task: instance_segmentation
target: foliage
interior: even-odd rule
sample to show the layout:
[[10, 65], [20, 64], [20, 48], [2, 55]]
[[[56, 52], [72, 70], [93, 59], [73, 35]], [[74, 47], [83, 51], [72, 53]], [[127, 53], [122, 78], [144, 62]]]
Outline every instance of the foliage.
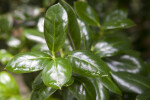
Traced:
[[[37, 18], [38, 14], [32, 15], [32, 10], [30, 13], [23, 10], [22, 15], [16, 15], [16, 19], [24, 21], [24, 27], [22, 30], [22, 35], [14, 37], [7, 34], [6, 36], [3, 34], [9, 33], [11, 26], [5, 17], [0, 17], [0, 21], [4, 21], [5, 25], [0, 27], [1, 38], [6, 40], [9, 48], [8, 51], [4, 49], [0, 50], [0, 62], [4, 65], [6, 65], [5, 69], [14, 73], [25, 73], [38, 72], [39, 74], [35, 79], [32, 85], [32, 91], [31, 100], [51, 100], [50, 96], [55, 97], [57, 93], [61, 97], [56, 97], [56, 99], [71, 100], [109, 100], [109, 98], [115, 100], [126, 99], [126, 95], [129, 96], [132, 94], [138, 100], [146, 99], [150, 96], [146, 93], [150, 91], [150, 82], [148, 77], [146, 77], [146, 68], [144, 63], [140, 57], [139, 52], [132, 50], [132, 44], [130, 40], [124, 31], [124, 29], [130, 28], [136, 25], [134, 23], [131, 19], [127, 18], [127, 10], [122, 9], [118, 9], [114, 10], [110, 13], [104, 13], [104, 17], [102, 19], [95, 9], [91, 6], [89, 2], [81, 1], [75, 1], [73, 7], [69, 4], [63, 0], [60, 0], [57, 4], [56, 0], [50, 0], [51, 2], [50, 6], [47, 10], [45, 16], [40, 17], [36, 28], [31, 24], [24, 20], [29, 19]], [[4, 92], [8, 92], [14, 96], [18, 96], [19, 100], [18, 92], [16, 84], [12, 77], [12, 82], [14, 82], [14, 86], [17, 92], [7, 89], [8, 87], [4, 86]], [[48, 1], [44, 0], [43, 4], [47, 7], [49, 5], [46, 5]], [[3, 77], [0, 75], [0, 82], [3, 81]], [[7, 98], [2, 91], [1, 95]], [[15, 40], [14, 44], [11, 43]], [[1, 73], [7, 73], [5, 72], [0, 72]], [[10, 75], [7, 76], [11, 77]]]

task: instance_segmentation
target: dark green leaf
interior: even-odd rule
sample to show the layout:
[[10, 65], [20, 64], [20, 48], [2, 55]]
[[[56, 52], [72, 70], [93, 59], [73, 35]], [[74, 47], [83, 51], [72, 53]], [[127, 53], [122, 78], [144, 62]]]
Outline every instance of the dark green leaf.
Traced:
[[112, 34], [101, 38], [95, 43], [93, 47], [94, 47], [94, 52], [100, 56], [101, 57], [107, 57], [117, 55], [122, 53], [125, 52], [125, 51], [130, 49], [131, 45], [130, 41], [129, 41], [125, 35], [119, 34]]
[[120, 88], [121, 89], [126, 92], [133, 92], [139, 94], [141, 94], [147, 91], [150, 91], [150, 80], [147, 78], [146, 78], [143, 76], [135, 74], [133, 74], [125, 72], [113, 72], [111, 73], [114, 80], [116, 82]]
[[56, 89], [52, 89], [54, 88], [44, 86], [44, 87], [38, 90], [34, 90], [32, 93], [31, 100], [45, 100], [56, 91]]
[[142, 61], [137, 53], [134, 52], [136, 51], [133, 51], [127, 54], [117, 56], [109, 58], [105, 58], [107, 59], [105, 60], [107, 63], [107, 64], [112, 71], [116, 72], [120, 71], [132, 73], [138, 73], [142, 71], [142, 66], [144, 66], [143, 61]]
[[75, 13], [71, 6], [64, 1], [62, 0], [60, 2], [61, 4], [65, 9], [67, 11], [69, 22], [68, 26], [69, 28], [68, 36], [70, 40], [71, 44], [74, 49], [79, 49], [80, 47], [81, 41], [81, 37], [79, 27]]
[[110, 77], [103, 77], [99, 78], [100, 82], [107, 88], [111, 91], [120, 95], [122, 95], [122, 92], [121, 91], [116, 84], [112, 81]]
[[6, 68], [8, 70], [15, 73], [25, 73], [37, 71], [41, 70], [46, 66], [48, 62], [50, 62], [51, 57], [48, 55], [44, 53], [40, 52], [25, 52], [27, 53], [22, 53], [17, 55], [10, 60], [7, 65]]
[[58, 4], [51, 6], [47, 11], [45, 16], [44, 25], [44, 33], [46, 41], [48, 46], [51, 51], [57, 51], [62, 47], [64, 43], [66, 38], [66, 34], [68, 26], [68, 18], [67, 13], [63, 7], [58, 3]]
[[12, 58], [12, 54], [11, 54], [7, 51], [5, 49], [1, 49], [0, 52], [0, 62], [5, 65], [5, 63], [6, 65], [8, 61]]
[[69, 90], [69, 88], [63, 88], [61, 92], [62, 92], [62, 97], [63, 95], [62, 99], [63, 98], [62, 100], [75, 100], [75, 98]]
[[44, 38], [44, 34], [40, 32], [36, 29], [24, 29], [24, 34], [27, 39], [37, 42], [42, 43], [46, 43]]
[[32, 85], [33, 91], [32, 93], [31, 100], [45, 100], [46, 99], [56, 91], [57, 90], [50, 87], [46, 87], [44, 83], [43, 82], [42, 77], [42, 73], [40, 73], [36, 78], [33, 83]]
[[19, 97], [19, 90], [17, 84], [15, 80], [12, 76], [12, 75], [4, 71], [1, 71], [0, 74], [0, 99], [2, 97], [11, 98], [13, 96], [17, 96], [18, 95]]
[[141, 94], [137, 96], [136, 100], [150, 100], [150, 92], [146, 92], [146, 93]]
[[102, 76], [108, 76], [110, 70], [109, 69], [106, 64], [102, 59], [101, 61], [101, 58], [93, 53], [88, 51], [73, 51], [75, 52], [71, 52], [68, 56], [68, 60], [69, 59], [72, 65], [73, 69], [74, 72], [82, 75], [91, 77]]
[[82, 40], [81, 41], [81, 48], [88, 49], [90, 49], [94, 35], [93, 37], [94, 34], [91, 33], [93, 33], [89, 26], [85, 23], [82, 21], [78, 19], [78, 21], [80, 29], [81, 36]]
[[100, 26], [99, 22], [99, 18], [95, 10], [91, 7], [85, 2], [79, 1], [78, 1], [74, 3], [74, 5], [76, 12], [81, 19], [90, 25], [99, 26]]
[[109, 100], [109, 92], [103, 85], [98, 78], [90, 78], [91, 81], [95, 88], [96, 92], [96, 99], [94, 100]]
[[112, 11], [107, 14], [105, 18], [104, 22], [114, 21], [127, 18], [128, 13], [126, 9], [118, 9], [113, 11]]
[[75, 83], [74, 81], [73, 85], [69, 86], [69, 89], [73, 95], [73, 96], [77, 98], [77, 100], [96, 100], [96, 92], [94, 87], [90, 80], [88, 78], [79, 76], [76, 76], [75, 79]]
[[69, 86], [73, 84], [74, 80], [74, 78], [72, 76], [70, 79], [64, 86], [68, 87]]
[[72, 68], [70, 64], [66, 59], [62, 58], [58, 58], [54, 59], [46, 65], [43, 71], [42, 78], [43, 76], [43, 81], [46, 86], [49, 86], [53, 88], [60, 89], [61, 89], [61, 87], [69, 81], [71, 77], [72, 73]]
[[129, 28], [135, 26], [134, 22], [132, 20], [128, 19], [121, 19], [119, 20], [115, 20], [103, 23], [101, 28], [105, 30], [108, 29], [118, 29]]

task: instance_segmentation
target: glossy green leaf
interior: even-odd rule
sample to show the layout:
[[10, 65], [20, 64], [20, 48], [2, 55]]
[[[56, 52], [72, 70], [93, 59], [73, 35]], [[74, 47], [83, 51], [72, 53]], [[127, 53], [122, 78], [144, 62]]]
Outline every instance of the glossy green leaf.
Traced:
[[105, 62], [103, 60], [102, 61], [100, 57], [89, 51], [73, 51], [75, 52], [71, 52], [68, 56], [68, 58], [72, 65], [73, 69], [74, 72], [82, 75], [90, 77], [103, 76], [108, 76], [110, 70], [109, 69]]
[[62, 100], [75, 100], [75, 98], [69, 90], [69, 88], [63, 88], [61, 92], [63, 97], [62, 96]]
[[96, 92], [94, 86], [91, 81], [87, 78], [85, 77], [77, 76], [75, 77], [75, 81], [70, 87], [69, 85], [69, 89], [75, 98], [77, 98], [77, 100], [96, 100]]
[[129, 28], [135, 26], [134, 22], [132, 20], [128, 19], [121, 19], [119, 20], [115, 20], [103, 23], [101, 28], [105, 30], [108, 29], [118, 29]]
[[126, 9], [118, 9], [113, 11], [112, 11], [107, 14], [105, 18], [104, 22], [114, 21], [127, 18], [128, 12]]
[[48, 63], [50, 62], [51, 58], [50, 56], [44, 53], [40, 52], [25, 52], [27, 53], [23, 53], [19, 54], [14, 57], [7, 63], [6, 68], [8, 70], [15, 73], [25, 73], [38, 71], [43, 69], [47, 64]]
[[135, 73], [139, 73], [141, 72], [143, 68], [142, 68], [144, 65], [143, 61], [141, 59], [137, 53], [134, 52], [136, 51], [132, 51], [132, 52], [125, 54], [113, 57], [107, 58], [105, 60], [110, 69], [115, 72], [121, 71], [126, 72], [133, 73], [137, 74]]
[[8, 61], [12, 58], [12, 54], [11, 54], [7, 51], [4, 49], [0, 49], [0, 62], [5, 65], [5, 63], [6, 65]]
[[78, 19], [79, 27], [80, 27], [81, 39], [82, 37], [81, 44], [81, 50], [82, 48], [86, 50], [86, 49], [90, 49], [91, 47], [91, 45], [93, 41], [94, 34], [91, 33], [93, 33], [89, 26], [81, 20]]
[[144, 93], [137, 96], [136, 99], [137, 100], [150, 100], [150, 91], [145, 93]]
[[60, 3], [65, 9], [67, 11], [69, 23], [68, 26], [69, 29], [68, 36], [70, 40], [70, 42], [73, 48], [75, 49], [79, 49], [80, 48], [81, 40], [80, 30], [79, 27], [75, 13], [71, 6], [65, 2], [66, 1], [61, 0]]
[[27, 39], [40, 43], [46, 43], [44, 38], [44, 34], [41, 32], [40, 32], [36, 29], [24, 29], [24, 34]]
[[94, 100], [109, 100], [109, 92], [103, 85], [98, 78], [90, 78], [91, 81], [95, 88], [96, 92], [96, 99]]
[[108, 57], [113, 56], [124, 53], [126, 50], [130, 50], [131, 44], [129, 40], [125, 35], [119, 34], [110, 34], [112, 35], [108, 35], [99, 39], [93, 46], [94, 48], [94, 52], [100, 56], [101, 57]]
[[0, 74], [0, 98], [4, 97], [8, 99], [7, 100], [9, 99], [7, 98], [10, 98], [14, 96], [16, 96], [20, 97], [19, 94], [19, 90], [16, 82], [12, 75], [7, 72], [3, 71], [1, 71]]
[[64, 86], [68, 87], [69, 86], [73, 84], [74, 82], [74, 78], [72, 76], [70, 79]]
[[100, 82], [108, 89], [113, 92], [117, 94], [122, 95], [122, 93], [120, 89], [118, 88], [117, 84], [114, 83], [110, 77], [102, 77], [98, 79], [100, 80]]
[[51, 6], [47, 11], [45, 16], [44, 25], [44, 33], [46, 41], [48, 46], [51, 51], [57, 51], [62, 47], [64, 43], [66, 38], [66, 34], [68, 26], [68, 18], [67, 13], [63, 7], [58, 3], [58, 4]]
[[85, 2], [79, 1], [78, 1], [74, 3], [74, 5], [76, 12], [81, 19], [90, 25], [99, 26], [99, 18], [95, 10], [91, 7]]
[[111, 73], [114, 80], [118, 85], [120, 88], [122, 90], [126, 92], [131, 92], [139, 94], [141, 94], [147, 91], [150, 91], [150, 80], [147, 78], [146, 78], [143, 76], [135, 74], [133, 74], [125, 72], [113, 72]]
[[33, 46], [31, 50], [32, 51], [49, 51], [49, 49], [47, 45], [45, 44], [38, 44], [34, 46]]
[[54, 59], [46, 65], [43, 71], [42, 78], [43, 76], [43, 81], [46, 86], [58, 89], [62, 89], [60, 88], [69, 81], [71, 77], [72, 73], [72, 68], [70, 64], [66, 59], [62, 58], [58, 58]]
[[40, 73], [36, 78], [33, 83], [32, 85], [33, 91], [31, 96], [31, 100], [45, 100], [46, 99], [56, 91], [57, 90], [50, 87], [46, 87], [44, 83], [43, 82], [42, 77], [42, 73]]

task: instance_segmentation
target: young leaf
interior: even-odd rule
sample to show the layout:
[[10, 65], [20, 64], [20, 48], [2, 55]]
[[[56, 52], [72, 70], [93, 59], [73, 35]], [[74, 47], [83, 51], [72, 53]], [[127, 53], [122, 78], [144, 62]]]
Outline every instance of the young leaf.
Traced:
[[68, 58], [72, 65], [73, 69], [74, 72], [82, 75], [90, 77], [103, 76], [108, 76], [110, 70], [109, 69], [104, 61], [103, 60], [102, 61], [100, 57], [96, 55], [91, 52], [87, 51], [73, 51], [75, 52], [71, 52], [68, 56]]
[[88, 78], [79, 76], [77, 76], [75, 77], [75, 81], [70, 87], [69, 85], [69, 89], [73, 95], [73, 96], [77, 98], [77, 100], [96, 100], [96, 92], [94, 86]]
[[50, 62], [51, 57], [48, 55], [44, 53], [40, 52], [25, 52], [27, 53], [22, 53], [17, 55], [10, 60], [6, 66], [6, 69], [12, 72], [17, 73], [24, 73], [33, 72], [41, 70], [45, 67], [48, 62]]
[[3, 71], [1, 71], [0, 74], [0, 99], [1, 97], [5, 97], [8, 98], [5, 100], [8, 100], [9, 97], [10, 98], [13, 96], [19, 96], [19, 90], [17, 84], [15, 80], [12, 76], [12, 75], [7, 72]]
[[128, 19], [121, 19], [119, 20], [115, 20], [103, 23], [101, 28], [105, 30], [108, 29], [118, 29], [129, 28], [135, 26], [134, 22], [132, 20]]
[[90, 79], [92, 83], [95, 88], [96, 92], [96, 99], [94, 100], [109, 100], [109, 92], [103, 85], [98, 78], [90, 78]]
[[68, 18], [67, 13], [63, 7], [58, 3], [58, 4], [51, 6], [47, 11], [45, 16], [44, 25], [44, 33], [47, 44], [50, 50], [50, 51], [54, 52], [52, 51], [57, 51], [62, 47], [64, 43], [66, 38], [66, 34], [68, 26]]
[[68, 26], [69, 29], [68, 36], [71, 42], [72, 47], [75, 49], [79, 49], [80, 47], [81, 41], [81, 37], [79, 27], [75, 13], [71, 6], [65, 2], [66, 1], [61, 0], [60, 3], [65, 9], [67, 12], [69, 21]]
[[74, 3], [74, 5], [76, 12], [81, 19], [90, 25], [97, 26], [101, 25], [99, 23], [99, 18], [95, 10], [86, 3], [81, 1], [78, 1]]
[[105, 60], [110, 69], [115, 72], [121, 71], [125, 72], [134, 73], [136, 73], [134, 74], [142, 72], [142, 68], [143, 70], [142, 66], [144, 66], [142, 59], [141, 60], [139, 56], [136, 52], [135, 54], [135, 51], [132, 51], [132, 52], [125, 54], [109, 58], [106, 58]]
[[42, 75], [44, 84], [47, 86], [57, 89], [61, 89], [62, 86], [70, 80], [72, 73], [72, 68], [70, 64], [66, 59], [62, 58], [57, 58], [48, 63], [47, 64], [44, 69]]
[[128, 39], [125, 35], [119, 34], [112, 34], [101, 38], [93, 45], [94, 49], [94, 52], [100, 56], [101, 57], [108, 57], [117, 55], [125, 52], [125, 51], [130, 49], [131, 45], [130, 41]]
[[147, 78], [146, 78], [143, 76], [138, 75], [125, 72], [113, 72], [111, 73], [114, 80], [116, 82], [120, 88], [121, 89], [126, 92], [131, 92], [139, 94], [141, 94], [147, 91], [150, 91], [150, 80]]
[[0, 62], [5, 65], [5, 63], [6, 65], [8, 61], [12, 58], [12, 54], [11, 54], [7, 51], [5, 49], [1, 49], [0, 52]]
[[136, 100], [150, 100], [150, 92], [146, 92], [142, 94], [141, 94], [136, 97]]
[[112, 81], [110, 77], [103, 77], [99, 78], [100, 82], [108, 89], [113, 92], [117, 94], [122, 95], [122, 92], [121, 91], [116, 84]]
[[40, 73], [36, 78], [33, 83], [32, 85], [33, 91], [31, 96], [31, 100], [45, 100], [46, 99], [56, 91], [57, 90], [50, 87], [46, 87], [44, 83], [43, 82], [42, 77], [42, 73]]

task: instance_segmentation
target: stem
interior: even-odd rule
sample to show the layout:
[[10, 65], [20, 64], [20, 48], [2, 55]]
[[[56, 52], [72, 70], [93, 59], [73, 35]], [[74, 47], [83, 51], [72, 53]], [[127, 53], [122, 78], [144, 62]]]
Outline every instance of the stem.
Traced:
[[64, 54], [62, 49], [61, 47], [60, 52], [61, 57], [64, 57]]
[[52, 51], [52, 59], [55, 59], [55, 53], [56, 52]]
[[100, 37], [103, 36], [103, 29], [102, 29], [100, 24], [98, 22], [98, 25], [97, 25], [100, 31], [99, 32]]

